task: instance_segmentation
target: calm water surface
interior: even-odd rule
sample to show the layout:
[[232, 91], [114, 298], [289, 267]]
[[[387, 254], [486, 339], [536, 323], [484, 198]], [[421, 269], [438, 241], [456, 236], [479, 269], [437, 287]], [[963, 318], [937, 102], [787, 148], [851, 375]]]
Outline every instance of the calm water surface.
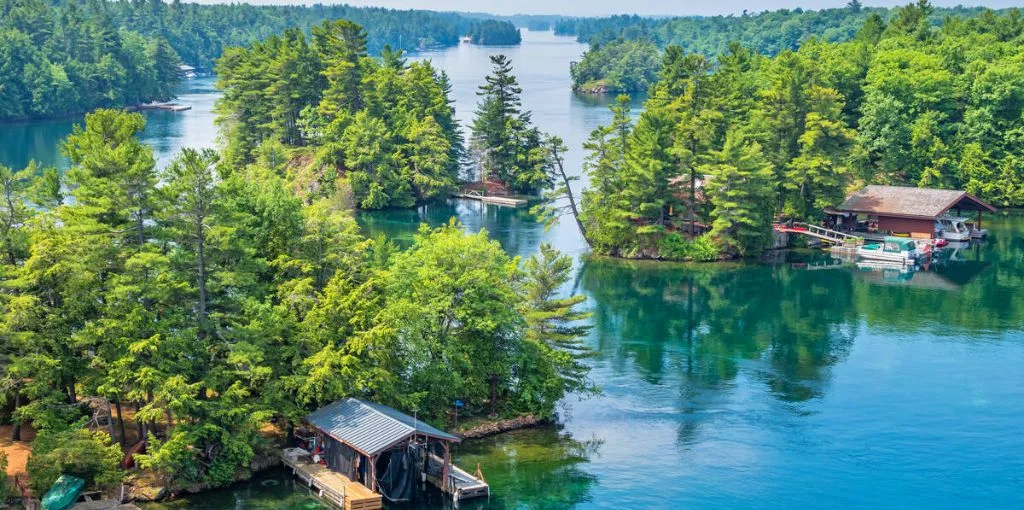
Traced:
[[[471, 470], [479, 463], [494, 493], [490, 501], [463, 503], [462, 508], [525, 509], [592, 508], [1024, 508], [1024, 215], [1003, 214], [986, 221], [993, 235], [983, 244], [952, 251], [945, 262], [913, 274], [834, 265], [815, 252], [787, 252], [761, 264], [695, 265], [633, 263], [584, 257], [586, 249], [572, 226], [564, 223], [548, 232], [521, 212], [456, 200], [410, 210], [362, 214], [359, 221], [370, 234], [384, 232], [408, 244], [418, 223], [442, 224], [455, 215], [470, 231], [485, 228], [511, 253], [528, 257], [544, 241], [579, 258], [571, 290], [587, 295], [595, 326], [587, 341], [597, 352], [591, 376], [604, 392], [597, 398], [565, 401], [561, 425], [470, 442], [457, 448], [456, 461]], [[425, 55], [452, 75], [460, 118], [471, 118], [476, 87], [490, 68], [487, 55], [508, 52], [516, 65], [527, 105], [540, 128], [562, 136], [574, 150], [567, 159], [577, 169], [582, 155], [578, 148], [592, 128], [610, 118], [603, 104], [571, 95], [566, 68], [584, 49], [571, 40], [531, 33], [519, 48], [462, 47]], [[163, 163], [182, 145], [214, 145], [211, 81], [187, 82], [182, 100], [196, 108], [183, 114], [152, 113], [145, 136]], [[282, 472], [271, 472], [252, 482], [170, 505], [181, 508], [319, 508], [317, 501]], [[0, 162], [21, 164], [31, 158], [59, 164], [53, 148], [70, 127], [70, 121], [0, 127]], [[436, 498], [415, 509], [445, 508]]]

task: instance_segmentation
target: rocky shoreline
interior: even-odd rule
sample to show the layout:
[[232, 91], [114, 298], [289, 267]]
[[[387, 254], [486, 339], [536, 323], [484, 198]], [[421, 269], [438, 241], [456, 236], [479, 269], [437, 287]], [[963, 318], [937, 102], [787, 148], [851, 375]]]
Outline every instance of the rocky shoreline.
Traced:
[[536, 427], [548, 423], [548, 421], [533, 415], [528, 415], [519, 417], [501, 420], [484, 422], [473, 426], [464, 431], [459, 432], [459, 436], [465, 439], [477, 439], [512, 431]]

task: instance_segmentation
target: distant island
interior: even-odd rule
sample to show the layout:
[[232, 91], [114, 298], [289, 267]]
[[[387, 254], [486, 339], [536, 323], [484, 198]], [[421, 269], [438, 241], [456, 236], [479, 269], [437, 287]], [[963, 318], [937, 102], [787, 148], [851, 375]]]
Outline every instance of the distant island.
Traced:
[[488, 20], [477, 22], [472, 24], [466, 37], [470, 43], [478, 45], [496, 46], [515, 45], [521, 44], [522, 39], [521, 34], [518, 28], [510, 22], [506, 21]]

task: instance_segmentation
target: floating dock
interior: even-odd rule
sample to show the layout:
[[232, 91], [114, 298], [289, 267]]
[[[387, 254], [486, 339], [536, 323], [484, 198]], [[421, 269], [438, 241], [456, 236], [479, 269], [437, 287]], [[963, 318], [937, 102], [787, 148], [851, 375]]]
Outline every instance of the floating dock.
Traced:
[[176, 103], [147, 103], [135, 107], [136, 110], [160, 110], [176, 112], [180, 112], [193, 109], [191, 105], [184, 105]]
[[382, 495], [373, 492], [365, 486], [329, 469], [325, 466], [308, 460], [308, 452], [298, 448], [289, 448], [282, 451], [281, 456], [283, 463], [292, 470], [293, 474], [308, 485], [312, 489], [317, 490], [319, 497], [337, 508], [345, 510], [378, 510], [382, 508]]
[[457, 192], [452, 194], [452, 197], [479, 201], [488, 204], [511, 207], [523, 207], [528, 205], [528, 200], [520, 198], [486, 195], [476, 191], [469, 191], [467, 192]]

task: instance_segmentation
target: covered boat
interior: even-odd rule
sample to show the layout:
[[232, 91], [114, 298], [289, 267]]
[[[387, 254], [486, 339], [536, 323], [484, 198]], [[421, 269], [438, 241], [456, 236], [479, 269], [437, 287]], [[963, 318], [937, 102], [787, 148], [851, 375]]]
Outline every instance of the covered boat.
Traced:
[[916, 243], [913, 239], [887, 236], [882, 243], [870, 244], [862, 246], [857, 249], [857, 255], [862, 258], [872, 260], [891, 262], [897, 262], [905, 264], [914, 264], [918, 256]]
[[937, 225], [940, 229], [942, 237], [950, 241], [969, 241], [972, 237], [972, 233], [965, 218], [944, 216], [937, 219]]
[[85, 481], [77, 477], [66, 475], [61, 475], [51, 488], [45, 495], [42, 500], [42, 510], [66, 510], [72, 507], [77, 500], [85, 485]]

